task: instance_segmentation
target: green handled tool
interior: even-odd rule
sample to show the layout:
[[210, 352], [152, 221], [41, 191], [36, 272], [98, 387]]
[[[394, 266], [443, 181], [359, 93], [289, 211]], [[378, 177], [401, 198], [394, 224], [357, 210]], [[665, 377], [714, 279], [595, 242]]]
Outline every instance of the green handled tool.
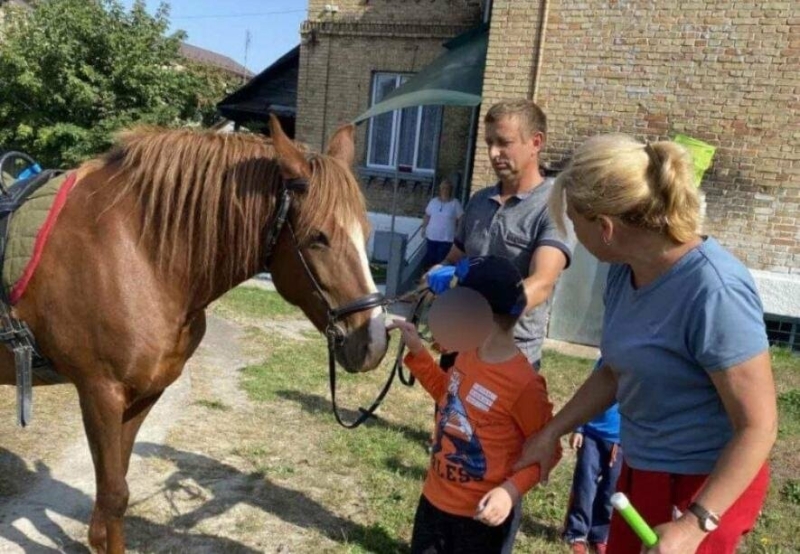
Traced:
[[624, 493], [618, 492], [613, 494], [610, 500], [612, 505], [620, 514], [648, 549], [656, 545], [658, 541], [658, 537], [651, 527], [647, 524], [632, 505], [627, 497]]

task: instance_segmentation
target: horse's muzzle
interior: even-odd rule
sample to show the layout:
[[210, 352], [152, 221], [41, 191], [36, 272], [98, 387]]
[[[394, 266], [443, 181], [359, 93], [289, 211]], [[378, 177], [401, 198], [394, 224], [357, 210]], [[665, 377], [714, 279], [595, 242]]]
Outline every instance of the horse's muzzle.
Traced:
[[342, 337], [336, 343], [335, 353], [337, 361], [350, 373], [366, 372], [375, 369], [380, 363], [385, 355], [388, 345], [388, 336], [386, 331], [384, 315], [381, 311], [376, 309], [370, 318], [360, 326]]

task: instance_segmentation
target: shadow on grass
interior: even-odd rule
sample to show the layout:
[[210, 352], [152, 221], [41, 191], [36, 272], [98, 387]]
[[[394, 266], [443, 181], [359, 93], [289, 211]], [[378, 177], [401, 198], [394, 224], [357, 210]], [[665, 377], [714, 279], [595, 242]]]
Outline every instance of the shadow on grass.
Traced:
[[549, 542], [559, 544], [562, 540], [561, 535], [561, 531], [558, 527], [551, 525], [547, 525], [535, 520], [533, 516], [530, 514], [523, 513], [522, 521], [520, 527], [521, 532], [530, 537], [539, 537]]
[[416, 465], [410, 466], [403, 463], [402, 460], [395, 456], [391, 456], [384, 461], [386, 468], [401, 477], [410, 479], [422, 483], [427, 475], [427, 468]]
[[[279, 390], [274, 393], [280, 398], [298, 403], [305, 412], [316, 415], [320, 414], [330, 416], [333, 422], [330, 399], [318, 395], [292, 390]], [[430, 439], [430, 432], [416, 428], [388, 421], [377, 415], [372, 416], [364, 422], [363, 427], [382, 428], [398, 432], [411, 442], [419, 444], [421, 448], [426, 448]], [[353, 421], [360, 415], [358, 411], [340, 407], [339, 412], [345, 422]], [[434, 406], [431, 402], [431, 414]]]
[[[186, 482], [193, 481], [211, 492], [209, 499], [193, 511], [178, 515], [170, 521], [170, 526], [180, 529], [191, 529], [203, 521], [218, 516], [239, 505], [245, 504], [275, 516], [283, 521], [302, 528], [313, 529], [333, 541], [346, 544], [357, 544], [369, 552], [407, 552], [407, 545], [392, 537], [380, 526], [365, 526], [334, 514], [324, 506], [301, 492], [272, 483], [262, 472], [243, 473], [236, 468], [206, 456], [152, 443], [136, 443], [135, 452], [142, 457], [168, 459], [177, 466], [177, 471], [168, 478], [164, 485], [164, 493], [168, 495], [180, 492], [187, 492]], [[214, 552], [240, 552], [229, 548], [219, 548]]]

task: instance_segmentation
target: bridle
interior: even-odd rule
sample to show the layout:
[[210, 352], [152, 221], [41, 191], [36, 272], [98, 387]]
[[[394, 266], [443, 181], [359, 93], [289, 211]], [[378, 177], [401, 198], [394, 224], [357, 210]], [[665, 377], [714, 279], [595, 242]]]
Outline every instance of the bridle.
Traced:
[[402, 374], [402, 352], [404, 345], [401, 341], [396, 361], [384, 386], [369, 408], [359, 408], [360, 415], [352, 422], [346, 424], [340, 416], [336, 401], [336, 371], [335, 348], [343, 343], [345, 337], [339, 323], [352, 314], [373, 309], [377, 307], [383, 308], [399, 299], [388, 300], [379, 292], [371, 293], [339, 307], [332, 307], [312, 272], [303, 253], [292, 225], [288, 218], [294, 194], [308, 191], [308, 180], [303, 178], [283, 180], [277, 211], [272, 224], [265, 229], [265, 263], [268, 268], [272, 252], [283, 228], [287, 228], [304, 271], [317, 295], [326, 306], [327, 324], [324, 332], [327, 342], [329, 366], [329, 379], [333, 414], [337, 422], [344, 427], [350, 429], [356, 428], [373, 415], [390, 389], [396, 374], [400, 373], [400, 379], [405, 384], [413, 384], [413, 377], [407, 378]]

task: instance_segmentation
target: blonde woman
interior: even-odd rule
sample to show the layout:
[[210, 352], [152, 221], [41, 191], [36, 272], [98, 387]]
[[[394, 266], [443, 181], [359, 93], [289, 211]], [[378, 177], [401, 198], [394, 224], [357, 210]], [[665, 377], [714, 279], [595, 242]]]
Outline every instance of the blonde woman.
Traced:
[[[776, 398], [761, 303], [749, 271], [714, 239], [697, 235], [699, 206], [689, 155], [672, 141], [643, 144], [625, 135], [593, 137], [578, 148], [566, 170], [557, 179], [551, 199], [551, 214], [561, 214], [564, 201], [578, 239], [596, 257], [611, 264], [607, 283], [602, 343], [604, 366], [592, 374], [553, 420], [527, 444], [518, 466], [540, 463], [544, 475], [561, 436], [605, 411], [617, 398], [621, 415], [621, 440], [626, 460], [617, 485], [659, 534], [659, 544], [646, 553], [733, 553], [742, 537], [752, 528], [766, 494], [769, 479], [767, 459], [777, 434]], [[639, 553], [642, 545], [619, 517], [613, 519], [607, 551], [617, 554]]]

